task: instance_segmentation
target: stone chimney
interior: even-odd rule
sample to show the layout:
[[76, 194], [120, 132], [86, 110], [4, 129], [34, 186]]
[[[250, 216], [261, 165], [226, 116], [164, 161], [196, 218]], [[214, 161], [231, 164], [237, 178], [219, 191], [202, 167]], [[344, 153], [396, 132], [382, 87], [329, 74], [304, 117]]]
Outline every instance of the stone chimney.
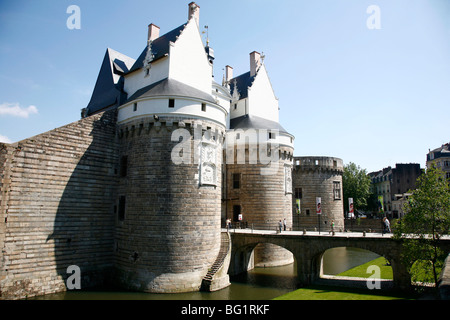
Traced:
[[148, 41], [152, 41], [158, 38], [159, 38], [160, 30], [160, 28], [154, 24], [152, 22], [148, 27]]
[[189, 9], [188, 14], [188, 21], [193, 15], [196, 20], [198, 26], [199, 24], [199, 15], [200, 7], [194, 2], [190, 2], [188, 6]]
[[261, 64], [261, 57], [260, 53], [254, 51], [250, 53], [250, 76], [255, 76], [257, 71]]
[[230, 66], [228, 64], [225, 68], [225, 78], [226, 82], [229, 82], [233, 77], [233, 68]]

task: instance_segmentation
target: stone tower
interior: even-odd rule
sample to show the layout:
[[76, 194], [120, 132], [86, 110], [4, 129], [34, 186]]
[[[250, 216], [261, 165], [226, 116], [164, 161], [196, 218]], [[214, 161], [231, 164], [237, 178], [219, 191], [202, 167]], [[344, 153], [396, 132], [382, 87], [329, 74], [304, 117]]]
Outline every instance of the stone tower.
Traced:
[[[250, 55], [250, 71], [236, 77], [232, 76], [233, 69], [227, 65], [226, 71], [225, 82], [230, 88], [232, 99], [230, 110], [230, 129], [227, 134], [226, 159], [226, 185], [224, 207], [224, 219], [231, 219], [236, 226], [258, 229], [276, 230], [280, 221], [286, 220], [288, 228], [292, 228], [292, 175], [293, 143], [294, 137], [285, 130], [278, 122], [279, 116], [278, 100], [275, 96], [261, 55], [254, 50]], [[286, 250], [269, 244], [258, 245], [255, 251], [255, 265], [275, 266], [293, 262], [292, 254]]]
[[320, 230], [329, 232], [332, 220], [335, 224], [334, 231], [344, 230], [344, 220], [343, 201], [342, 186], [343, 162], [341, 159], [332, 157], [294, 157], [293, 184], [293, 221], [295, 230], [319, 230], [319, 219], [316, 210], [316, 198], [320, 196], [321, 200], [322, 213], [320, 217]]
[[129, 97], [118, 109], [118, 131], [120, 147], [120, 179], [118, 189], [115, 249], [115, 267], [120, 285], [128, 289], [151, 292], [186, 292], [199, 290], [203, 279], [217, 257], [221, 243], [220, 211], [221, 207], [222, 152], [228, 109], [219, 104], [219, 100], [212, 96], [212, 64], [205, 53], [198, 27], [199, 7], [191, 2], [189, 6], [189, 22], [161, 36], [157, 27], [150, 25], [148, 45], [125, 76], [125, 88]]

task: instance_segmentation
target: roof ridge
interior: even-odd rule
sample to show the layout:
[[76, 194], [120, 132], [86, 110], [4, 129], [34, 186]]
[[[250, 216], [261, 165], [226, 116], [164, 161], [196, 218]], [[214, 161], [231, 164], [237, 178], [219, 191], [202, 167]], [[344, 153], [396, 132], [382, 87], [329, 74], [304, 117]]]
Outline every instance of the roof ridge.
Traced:
[[[185, 23], [177, 27], [164, 34], [152, 41], [152, 51], [154, 55], [153, 61], [159, 59], [168, 54], [169, 48], [169, 43], [171, 42], [175, 43], [186, 27], [188, 23]], [[148, 43], [144, 49], [128, 72], [129, 73], [133, 72], [142, 68], [143, 66], [143, 62], [147, 53], [148, 47]]]

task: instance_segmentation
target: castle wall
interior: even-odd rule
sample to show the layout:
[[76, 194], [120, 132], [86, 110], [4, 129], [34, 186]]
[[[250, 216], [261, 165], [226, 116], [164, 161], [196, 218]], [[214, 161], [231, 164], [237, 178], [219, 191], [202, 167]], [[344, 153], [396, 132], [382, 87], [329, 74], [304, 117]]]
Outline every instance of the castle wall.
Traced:
[[[322, 214], [320, 218], [320, 231], [330, 231], [331, 222], [334, 220], [335, 226], [334, 231], [344, 230], [344, 221], [343, 202], [342, 185], [343, 163], [341, 159], [330, 157], [294, 157], [293, 184], [293, 203], [292, 203], [294, 230], [310, 230], [319, 229], [319, 219], [316, 210], [316, 197], [321, 197]], [[300, 198], [300, 213], [297, 213], [296, 206], [296, 197]]]
[[[276, 165], [264, 174], [260, 173], [262, 168], [267, 169], [267, 166], [260, 163], [254, 164], [249, 164], [248, 161], [244, 164], [238, 164], [236, 159], [235, 163], [226, 165], [227, 186], [226, 197], [224, 204], [226, 208], [226, 215], [225, 219], [229, 218], [234, 222], [240, 222], [234, 215], [233, 206], [240, 206], [240, 212], [243, 218], [242, 222], [255, 229], [266, 230], [276, 230], [279, 220], [286, 218], [288, 227], [291, 228], [292, 224], [292, 194], [291, 181], [286, 183], [286, 170], [292, 171], [292, 148], [285, 147], [281, 147], [280, 155]], [[239, 187], [235, 188], [233, 178], [239, 175]], [[290, 172], [288, 178], [292, 178]], [[247, 152], [247, 158], [248, 160], [248, 149]]]
[[[126, 171], [120, 179], [118, 196], [125, 202], [121, 219], [116, 220], [116, 233], [115, 258], [117, 277], [120, 285], [126, 289], [153, 292], [178, 292], [199, 291], [202, 280], [218, 255], [221, 239], [220, 218], [222, 167], [221, 149], [225, 127], [211, 121], [187, 119], [183, 117], [169, 116], [161, 116], [158, 122], [152, 117], [136, 119], [119, 126], [120, 135], [121, 159], [126, 162]], [[178, 134], [172, 140], [172, 134], [179, 129], [185, 129], [193, 139], [195, 135], [194, 130], [218, 130], [218, 135], [213, 139], [204, 139], [205, 144], [200, 143], [199, 147], [205, 150], [210, 146], [210, 156], [200, 150], [199, 161], [195, 161], [193, 148], [188, 163], [175, 164], [171, 154], [179, 143]], [[205, 167], [211, 175], [211, 180], [205, 178]]]
[[29, 296], [46, 294], [65, 290], [67, 278], [73, 274], [66, 269], [72, 265], [78, 266], [81, 272], [80, 277], [82, 288], [103, 283], [113, 262], [113, 202], [115, 198], [115, 186], [117, 182], [117, 146], [115, 136], [115, 111], [92, 116], [53, 130], [13, 144], [0, 146], [1, 201], [0, 206], [0, 243], [2, 252], [0, 278], [0, 299], [24, 298]]
[[[260, 163], [254, 164], [248, 163], [248, 149], [246, 150], [247, 158], [246, 164], [238, 164], [236, 159], [235, 163], [226, 165], [227, 188], [225, 201], [223, 201], [225, 219], [231, 219], [234, 225], [262, 230], [277, 230], [280, 221], [287, 220], [287, 230], [291, 230], [292, 226], [292, 157], [293, 149], [289, 147], [280, 147], [279, 156], [275, 165], [263, 175], [261, 169], [268, 167]], [[266, 244], [260, 244], [255, 249], [254, 259], [255, 266], [272, 266], [288, 264], [293, 262], [293, 257], [291, 253], [283, 248]], [[239, 187], [236, 188], [235, 182], [236, 174], [239, 178]], [[238, 220], [236, 209], [242, 216], [242, 221]]]

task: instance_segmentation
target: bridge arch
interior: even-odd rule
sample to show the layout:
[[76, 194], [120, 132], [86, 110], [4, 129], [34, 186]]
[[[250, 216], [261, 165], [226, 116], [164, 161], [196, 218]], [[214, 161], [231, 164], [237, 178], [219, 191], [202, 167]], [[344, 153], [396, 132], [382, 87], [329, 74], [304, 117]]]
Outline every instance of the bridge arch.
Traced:
[[[368, 250], [359, 248], [355, 246], [349, 247], [336, 247], [325, 250], [320, 258], [321, 262], [321, 269], [320, 276], [335, 275], [347, 271], [347, 270], [365, 263], [383, 256], [378, 253]], [[392, 269], [390, 265], [390, 261], [386, 259], [389, 269]]]
[[231, 233], [233, 245], [229, 272], [231, 276], [248, 270], [251, 253], [255, 246], [259, 243], [271, 243], [284, 248], [292, 252], [297, 263], [297, 275], [301, 284], [306, 285], [311, 284], [320, 278], [321, 266], [322, 257], [326, 250], [338, 247], [353, 247], [368, 250], [386, 258], [390, 263], [392, 268], [393, 274], [394, 287], [404, 289], [410, 289], [411, 281], [408, 273], [400, 258], [401, 247], [401, 243], [387, 236], [381, 237], [370, 236], [366, 237], [362, 235], [359, 237], [351, 236], [344, 234], [337, 236], [330, 236], [304, 235], [300, 232], [294, 232], [277, 234], [260, 231], [255, 231], [252, 233], [245, 232], [239, 233]]

